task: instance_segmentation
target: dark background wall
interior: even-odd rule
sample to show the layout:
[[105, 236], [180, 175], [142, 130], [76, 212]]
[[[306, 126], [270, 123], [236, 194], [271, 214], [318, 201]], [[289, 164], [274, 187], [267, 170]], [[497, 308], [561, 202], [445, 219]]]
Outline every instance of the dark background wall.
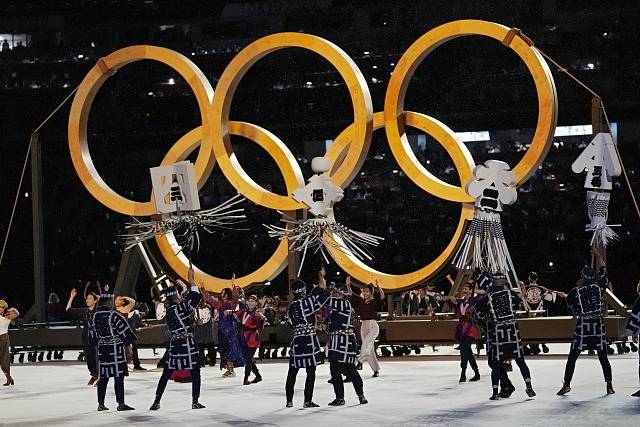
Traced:
[[[520, 28], [541, 48], [603, 95], [612, 121], [616, 121], [621, 152], [637, 193], [640, 128], [638, 119], [640, 68], [638, 60], [640, 1], [429, 1], [253, 1], [237, 2], [183, 1], [4, 1], [0, 2], [0, 33], [9, 47], [0, 51], [0, 156], [4, 179], [0, 180], [0, 238], [4, 236], [30, 132], [76, 86], [98, 58], [126, 45], [151, 44], [174, 49], [192, 58], [213, 84], [239, 49], [264, 35], [282, 31], [301, 31], [325, 37], [344, 49], [356, 62], [368, 80], [376, 112], [382, 110], [386, 85], [395, 62], [415, 39], [441, 23], [464, 18], [485, 19]], [[477, 163], [493, 157], [515, 164], [522, 155], [518, 148], [528, 144], [538, 113], [533, 81], [518, 57], [496, 41], [465, 37], [440, 46], [418, 69], [408, 91], [407, 108], [434, 116], [456, 131], [490, 130], [491, 141], [468, 143]], [[100, 173], [114, 189], [136, 200], [147, 200], [150, 192], [149, 167], [157, 165], [167, 150], [179, 137], [199, 124], [197, 105], [187, 85], [170, 68], [150, 61], [125, 66], [101, 88], [91, 112], [89, 128], [92, 155]], [[277, 134], [298, 157], [306, 175], [310, 173], [308, 161], [354, 120], [348, 93], [339, 75], [321, 57], [291, 48], [265, 57], [244, 78], [233, 101], [231, 118], [256, 123]], [[121, 253], [120, 233], [127, 218], [109, 211], [92, 198], [81, 185], [71, 165], [66, 140], [68, 104], [42, 129], [45, 195], [46, 291], [63, 293], [87, 280], [114, 281]], [[583, 177], [570, 172], [570, 166], [590, 136], [558, 137], [542, 168], [522, 190], [517, 204], [507, 209], [503, 217], [512, 254], [520, 275], [536, 269], [545, 285], [567, 290], [589, 257]], [[342, 223], [386, 237], [384, 244], [374, 251], [374, 266], [392, 273], [407, 272], [425, 264], [444, 248], [452, 235], [459, 207], [423, 193], [402, 174], [389, 151], [383, 131], [377, 131], [367, 162], [336, 212]], [[252, 231], [222, 233], [206, 238], [196, 263], [207, 271], [224, 276], [248, 273], [264, 262], [277, 243], [267, 237], [260, 224], [277, 222], [277, 214], [251, 205], [247, 206]], [[32, 302], [31, 210], [28, 178], [23, 188], [5, 262], [0, 269], [0, 296], [26, 310]], [[622, 238], [610, 247], [610, 263], [614, 285], [627, 304], [632, 300], [640, 273], [637, 262], [639, 225], [626, 188], [617, 180], [609, 218]], [[554, 69], [559, 101], [559, 125], [590, 124], [590, 95]], [[250, 141], [234, 139], [240, 161], [255, 180], [284, 195], [284, 186], [273, 162]], [[459, 183], [448, 156], [428, 137], [426, 147], [415, 150], [426, 166], [448, 182]], [[217, 169], [201, 194], [207, 207], [234, 193]], [[312, 279], [319, 259], [309, 263], [303, 276]], [[146, 294], [148, 279], [142, 275], [137, 290]], [[273, 283], [276, 291], [286, 287], [284, 275]], [[415, 130], [413, 140], [422, 138]]]

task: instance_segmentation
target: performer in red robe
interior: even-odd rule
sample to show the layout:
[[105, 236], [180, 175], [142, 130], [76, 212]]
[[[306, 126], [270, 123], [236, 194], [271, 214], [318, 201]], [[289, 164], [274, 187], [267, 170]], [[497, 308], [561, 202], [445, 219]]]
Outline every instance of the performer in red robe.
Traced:
[[[258, 300], [256, 295], [250, 295], [240, 309], [235, 312], [236, 317], [242, 326], [242, 336], [245, 353], [245, 366], [244, 385], [259, 383], [262, 378], [254, 360], [254, 356], [257, 350], [260, 346], [260, 336], [259, 331], [263, 328], [265, 319], [264, 315], [258, 309]], [[249, 376], [252, 371], [256, 377], [251, 381], [249, 381]]]

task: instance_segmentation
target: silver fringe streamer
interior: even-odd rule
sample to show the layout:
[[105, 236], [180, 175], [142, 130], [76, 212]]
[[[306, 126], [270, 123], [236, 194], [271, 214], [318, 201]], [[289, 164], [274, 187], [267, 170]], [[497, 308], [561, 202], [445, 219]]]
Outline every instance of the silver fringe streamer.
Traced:
[[135, 222], [126, 224], [125, 229], [129, 232], [122, 236], [126, 250], [142, 242], [174, 231], [178, 244], [183, 248], [187, 247], [198, 252], [200, 245], [199, 231], [203, 230], [211, 235], [217, 228], [238, 229], [235, 225], [245, 220], [244, 208], [233, 208], [237, 205], [245, 201], [244, 197], [238, 194], [214, 208], [193, 212], [178, 212], [162, 219], [143, 222], [134, 217]]
[[[325, 251], [331, 247], [342, 251], [351, 253], [361, 260], [366, 259], [371, 260], [372, 256], [366, 247], [377, 246], [384, 238], [367, 233], [353, 230], [332, 220], [321, 218], [314, 218], [302, 221], [286, 216], [281, 221], [286, 224], [285, 227], [274, 225], [263, 224], [268, 230], [269, 236], [280, 240], [287, 239], [290, 243], [288, 248], [302, 253], [298, 274], [299, 276], [308, 250], [312, 250], [314, 254], [320, 252], [325, 262], [329, 264], [329, 258]], [[333, 237], [333, 241], [327, 238], [327, 233]]]
[[515, 273], [503, 231], [501, 221], [500, 214], [492, 211], [485, 211], [481, 209], [476, 209], [474, 217], [465, 234], [463, 241], [454, 258], [453, 265], [459, 269], [464, 269], [486, 271], [493, 273], [501, 273], [506, 274], [509, 272]]
[[612, 241], [618, 239], [618, 236], [611, 227], [616, 225], [611, 225], [607, 224], [608, 212], [608, 207], [610, 199], [610, 193], [601, 191], [587, 191], [587, 206], [590, 223], [585, 226], [585, 231], [593, 231], [591, 245], [598, 244], [605, 246]]

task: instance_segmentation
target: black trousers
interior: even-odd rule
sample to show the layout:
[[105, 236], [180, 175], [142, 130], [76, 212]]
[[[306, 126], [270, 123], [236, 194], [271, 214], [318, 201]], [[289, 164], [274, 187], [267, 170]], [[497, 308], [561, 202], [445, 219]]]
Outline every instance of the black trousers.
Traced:
[[245, 356], [245, 366], [244, 381], [248, 380], [250, 373], [254, 372], [252, 373], [257, 377], [261, 376], [254, 360], [254, 356], [256, 352], [257, 348], [247, 348]]
[[198, 344], [198, 349], [200, 354], [200, 358], [202, 366], [206, 365], [207, 358], [205, 356], [205, 349], [208, 353], [209, 359], [209, 366], [216, 366], [217, 356], [217, 349], [213, 343], [209, 343], [205, 344], [200, 343], [202, 344]]
[[473, 342], [465, 340], [464, 342], [459, 345], [461, 360], [461, 368], [464, 373], [467, 369], [467, 365], [470, 365], [474, 372], [478, 372], [478, 366], [475, 359], [471, 346]]
[[132, 360], [135, 368], [136, 367], [141, 367], [139, 358], [137, 345], [135, 344], [136, 343], [132, 344]]
[[[124, 377], [114, 377], [114, 387], [116, 396], [116, 400], [118, 404], [125, 404], [124, 389]], [[97, 392], [98, 394], [98, 402], [100, 405], [104, 405], [106, 393], [107, 386], [109, 381], [109, 377], [101, 377], [98, 382]]]
[[[501, 381], [506, 376], [508, 382], [508, 377], [506, 371], [502, 365], [502, 361], [493, 358], [490, 364], [491, 368], [491, 376], [492, 384], [493, 388], [498, 388]], [[521, 374], [525, 382], [530, 382], [531, 376], [530, 371], [526, 363], [524, 358], [520, 357], [513, 359], [519, 367]], [[502, 384], [503, 388], [505, 385], [504, 381]]]
[[344, 384], [342, 376], [343, 374], [352, 381], [357, 396], [361, 396], [364, 394], [363, 389], [363, 381], [354, 363], [350, 363], [331, 361], [330, 364], [330, 371], [335, 395], [337, 399], [344, 399]]
[[[155, 400], [156, 403], [160, 403], [161, 399], [171, 375], [174, 371], [165, 364], [163, 371], [157, 386]], [[190, 370], [192, 381], [192, 399], [193, 403], [197, 403], [199, 399], [201, 386], [201, 378], [200, 367]]]
[[97, 351], [96, 347], [88, 344], [84, 344], [83, 348], [85, 359], [86, 364], [91, 376], [96, 378], [100, 375], [98, 373], [97, 362]]
[[[565, 370], [564, 380], [564, 384], [568, 386], [570, 385], [575, 369], [575, 364], [581, 353], [581, 350], [577, 349], [572, 349], [569, 354]], [[597, 350], [598, 359], [601, 365], [604, 376], [605, 382], [612, 382], [612, 371], [610, 363], [608, 359], [607, 350]]]
[[[311, 402], [313, 397], [314, 388], [316, 373], [316, 366], [305, 367], [306, 371], [306, 377], [304, 393], [304, 402]], [[286, 394], [287, 402], [292, 402], [294, 394], [294, 388], [296, 380], [297, 375], [300, 368], [297, 368], [289, 366], [289, 368], [286, 383]]]

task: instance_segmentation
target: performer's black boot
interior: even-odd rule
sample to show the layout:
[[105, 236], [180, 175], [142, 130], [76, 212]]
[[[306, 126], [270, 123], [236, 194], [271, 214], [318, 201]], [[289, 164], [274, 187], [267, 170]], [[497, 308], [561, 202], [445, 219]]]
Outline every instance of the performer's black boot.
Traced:
[[480, 379], [480, 374], [478, 370], [477, 369], [474, 373], [474, 376], [468, 381], [472, 382], [479, 381]]
[[499, 394], [500, 397], [503, 398], [508, 398], [514, 393], [516, 389], [515, 388], [512, 384], [504, 386], [503, 386]]
[[364, 395], [360, 395], [362, 396], [358, 396], [360, 404], [367, 404], [368, 402], [368, 401], [365, 397]]
[[194, 402], [193, 404], [192, 402], [192, 409], [204, 409], [205, 407], [205, 406], [198, 402]]
[[150, 408], [150, 410], [155, 411], [160, 409], [160, 404], [157, 400], [156, 402], [154, 402]]
[[638, 390], [638, 391], [632, 394], [631, 396], [634, 397], [640, 397], [640, 390]]
[[498, 399], [502, 396], [498, 394], [498, 387], [494, 387], [493, 389], [493, 393], [491, 397], [488, 399], [493, 400], [500, 400]]
[[465, 382], [466, 382], [466, 374], [464, 370], [461, 373], [459, 381], [460, 383]]
[[123, 403], [122, 403], [118, 405], [117, 410], [118, 411], [130, 411], [135, 409]]
[[613, 388], [611, 381], [607, 382], [607, 393], [608, 395], [613, 394], [615, 394], [615, 392]]
[[97, 410], [98, 411], [107, 411], [110, 409], [107, 407], [103, 404], [99, 404]]
[[362, 370], [363, 368], [363, 366], [361, 362], [358, 362], [356, 366], [357, 370]]
[[371, 376], [375, 378], [379, 377], [379, 371], [374, 371], [373, 376]]
[[557, 395], [561, 396], [565, 395], [571, 391], [570, 385], [565, 383], [562, 388], [558, 391]]
[[293, 407], [293, 402], [289, 401], [287, 402], [286, 403], [286, 407], [288, 408]]
[[526, 393], [529, 397], [533, 397], [537, 395], [536, 394], [532, 387], [531, 381], [529, 380], [530, 381], [526, 381]]
[[258, 383], [262, 381], [262, 378], [260, 374], [258, 373], [255, 377], [251, 382], [253, 384], [254, 384]]
[[319, 407], [319, 405], [311, 401], [307, 402], [304, 402], [303, 407], [304, 408], [312, 408]]
[[337, 398], [328, 404], [330, 406], [341, 406], [345, 405], [345, 400], [343, 399], [337, 399]]

